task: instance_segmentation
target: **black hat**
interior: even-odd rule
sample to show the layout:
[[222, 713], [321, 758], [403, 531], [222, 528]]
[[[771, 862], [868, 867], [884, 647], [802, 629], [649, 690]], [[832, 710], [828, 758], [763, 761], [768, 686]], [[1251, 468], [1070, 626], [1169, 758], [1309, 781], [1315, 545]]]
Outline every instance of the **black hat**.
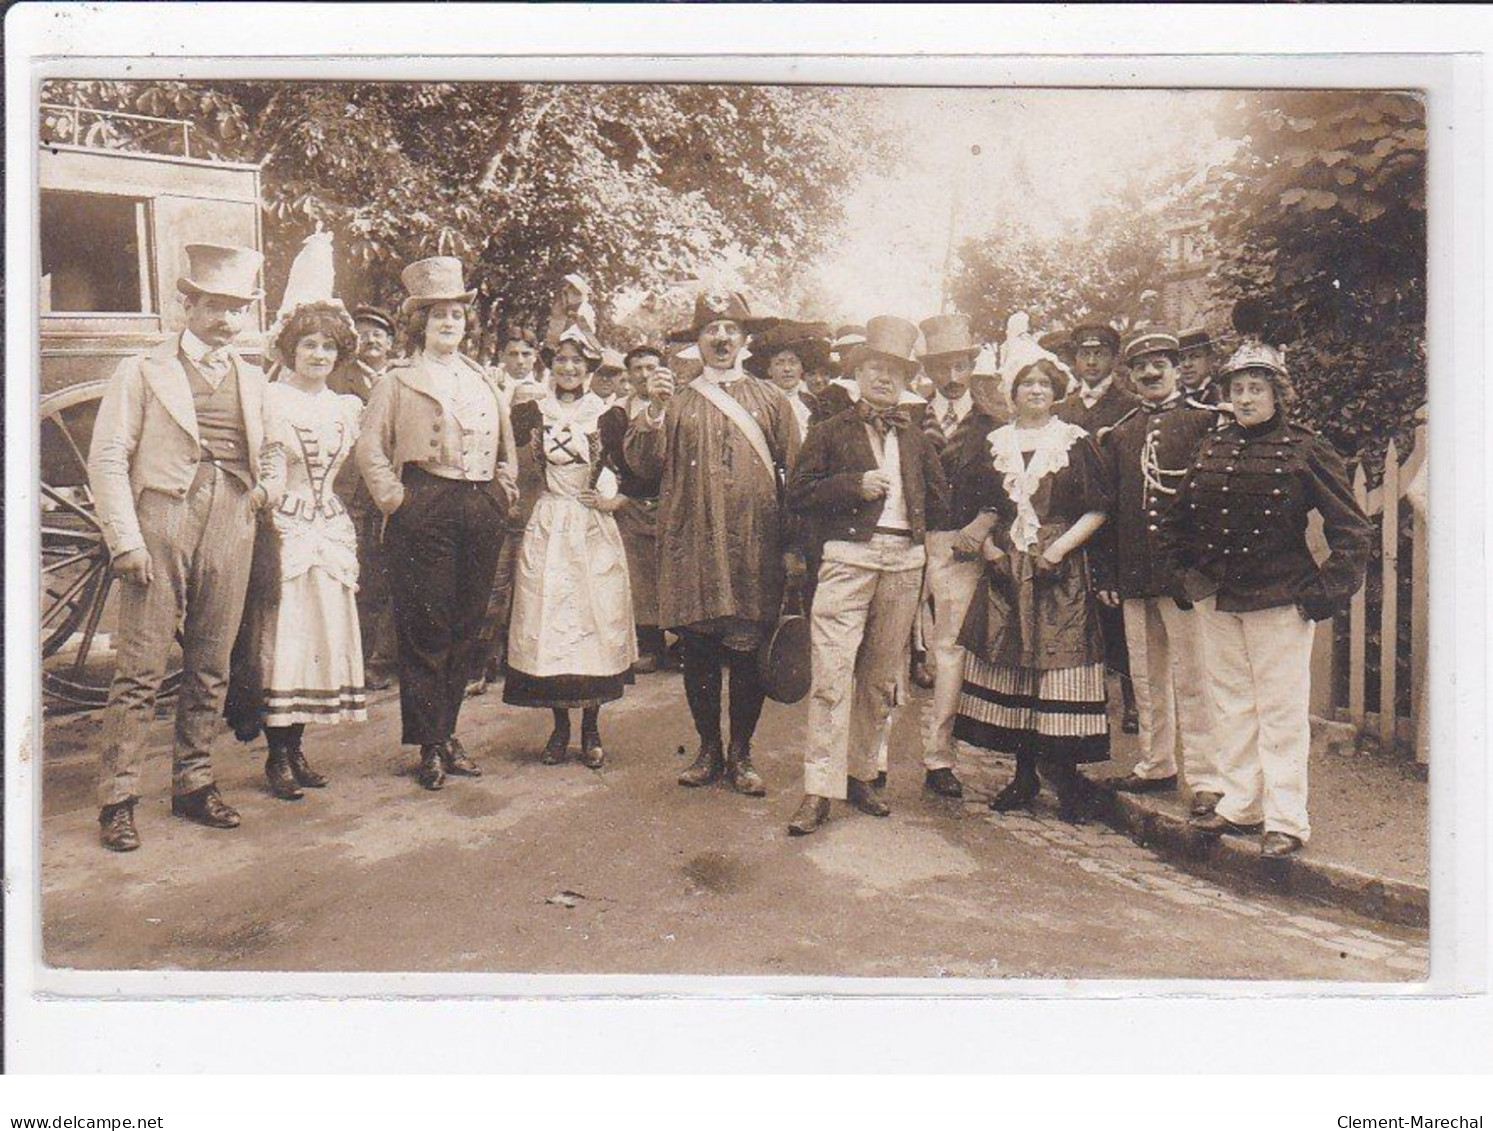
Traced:
[[395, 331], [393, 315], [385, 309], [371, 305], [360, 305], [354, 308], [353, 318], [354, 323], [367, 321], [381, 326], [392, 335]]
[[1074, 329], [1071, 336], [1071, 344], [1074, 351], [1089, 346], [1100, 346], [1118, 354], [1120, 343], [1120, 336], [1112, 326], [1104, 322], [1089, 322], [1081, 324]]
[[791, 352], [797, 356], [806, 371], [829, 367], [829, 327], [827, 323], [783, 320], [752, 337], [748, 344], [749, 355], [743, 362], [743, 368], [756, 377], [766, 378], [771, 361], [777, 354]]
[[629, 349], [623, 358], [623, 367], [630, 367], [633, 360], [646, 356], [651, 356], [663, 363], [665, 359], [662, 351], [648, 344], [642, 344]]
[[1178, 335], [1179, 346], [1182, 351], [1211, 347], [1214, 343], [1206, 327], [1199, 326], [1186, 329]]
[[695, 305], [693, 318], [690, 326], [673, 332], [669, 335], [669, 342], [694, 342], [706, 326], [719, 321], [734, 321], [746, 332], [750, 333], [763, 329], [775, 323], [776, 319], [753, 317], [744, 296], [738, 292], [716, 291], [707, 291], [698, 296]]

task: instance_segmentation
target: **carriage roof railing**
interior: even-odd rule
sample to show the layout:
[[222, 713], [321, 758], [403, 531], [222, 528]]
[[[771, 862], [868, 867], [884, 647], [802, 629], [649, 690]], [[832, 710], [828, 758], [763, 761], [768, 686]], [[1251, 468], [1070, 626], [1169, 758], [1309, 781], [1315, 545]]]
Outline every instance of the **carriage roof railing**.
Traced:
[[[161, 156], [179, 156], [191, 159], [191, 139], [196, 126], [188, 120], [138, 114], [122, 111], [42, 102], [38, 108], [44, 113], [58, 116], [52, 127], [56, 143], [116, 151], [154, 153]], [[155, 124], [161, 128], [127, 136], [110, 132], [108, 126], [115, 121]], [[166, 148], [180, 136], [180, 152]], [[96, 119], [84, 130], [84, 119]]]

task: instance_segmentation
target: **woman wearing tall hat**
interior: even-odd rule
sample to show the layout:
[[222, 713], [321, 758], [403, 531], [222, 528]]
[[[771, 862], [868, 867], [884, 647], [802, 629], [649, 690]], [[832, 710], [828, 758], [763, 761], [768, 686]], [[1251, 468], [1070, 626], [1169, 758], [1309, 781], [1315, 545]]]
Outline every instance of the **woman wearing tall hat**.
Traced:
[[554, 388], [542, 399], [515, 406], [512, 426], [518, 445], [532, 445], [545, 480], [522, 538], [517, 563], [504, 690], [506, 704], [552, 709], [555, 725], [543, 751], [543, 762], [553, 765], [564, 760], [571, 736], [570, 711], [581, 710], [581, 760], [588, 768], [600, 768], [605, 757], [598, 723], [602, 704], [620, 698], [638, 657], [626, 552], [613, 514], [627, 502], [607, 461], [597, 425], [609, 406], [587, 387], [589, 377], [602, 362], [602, 350], [585, 328], [578, 325], [565, 330], [553, 351], [545, 350]]
[[[1363, 581], [1372, 530], [1354, 495], [1342, 461], [1329, 442], [1290, 418], [1295, 395], [1281, 350], [1253, 340], [1236, 350], [1221, 374], [1234, 419], [1205, 437], [1158, 535], [1181, 606], [1199, 608], [1216, 704], [1216, 755], [1223, 787], [1210, 812], [1195, 816], [1192, 827], [1212, 836], [1264, 833], [1260, 850], [1265, 857], [1286, 857], [1298, 851], [1311, 835], [1307, 809], [1310, 667], [1315, 624], [1341, 613]], [[1318, 565], [1306, 540], [1310, 512], [1319, 512], [1330, 555]]]
[[994, 510], [996, 523], [981, 548], [986, 565], [958, 640], [968, 653], [953, 737], [1016, 757], [1015, 778], [989, 804], [1002, 812], [1028, 806], [1040, 791], [1039, 769], [1057, 790], [1062, 818], [1082, 823], [1097, 805], [1096, 792], [1076, 766], [1109, 759], [1103, 642], [1084, 547], [1104, 523], [1112, 502], [1095, 443], [1081, 427], [1055, 417], [1053, 407], [1069, 393], [1074, 381], [1066, 366], [1027, 337], [1008, 345], [1003, 369], [1015, 418], [989, 435], [987, 457], [962, 469], [954, 488], [956, 510]]
[[510, 511], [516, 500], [513, 435], [501, 394], [489, 374], [459, 350], [475, 318], [474, 291], [466, 289], [459, 260], [439, 256], [408, 265], [402, 275], [408, 294], [402, 306], [412, 353], [375, 387], [368, 403], [356, 449], [357, 463], [386, 522], [385, 543], [396, 618], [403, 743], [420, 747], [419, 783], [429, 790], [441, 789], [447, 774], [481, 776], [454, 733], [468, 677], [475, 664], [482, 621]]

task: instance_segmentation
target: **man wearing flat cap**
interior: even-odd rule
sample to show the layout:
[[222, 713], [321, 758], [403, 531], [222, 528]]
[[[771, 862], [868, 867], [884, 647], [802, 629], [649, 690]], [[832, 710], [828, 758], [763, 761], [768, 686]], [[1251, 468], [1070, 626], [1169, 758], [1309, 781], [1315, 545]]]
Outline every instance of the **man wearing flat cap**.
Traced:
[[[356, 599], [364, 649], [365, 681], [371, 691], [389, 687], [395, 663], [395, 637], [392, 603], [381, 543], [383, 519], [353, 460], [347, 460], [339, 472], [333, 487], [355, 523], [358, 543], [359, 581]], [[358, 305], [352, 313], [358, 340], [358, 353], [337, 366], [327, 380], [328, 387], [333, 393], [354, 395], [366, 404], [373, 389], [392, 364], [395, 324], [392, 313], [373, 305]]]
[[1096, 587], [1104, 606], [1121, 606], [1139, 715], [1140, 759], [1132, 773], [1111, 783], [1115, 790], [1133, 793], [1169, 792], [1178, 788], [1179, 742], [1187, 781], [1200, 812], [1207, 812], [1222, 791], [1214, 744], [1214, 701], [1204, 650], [1201, 611], [1180, 608], [1170, 597], [1177, 590], [1162, 552], [1160, 530], [1200, 442], [1215, 426], [1216, 412], [1190, 404], [1180, 388], [1177, 363], [1181, 345], [1169, 330], [1153, 327], [1134, 332], [1125, 345], [1125, 358], [1140, 398], [1138, 406], [1101, 437], [1101, 453], [1116, 494], [1106, 540], [1110, 553], [1096, 555]]
[[117, 666], [109, 692], [99, 790], [101, 841], [109, 850], [128, 851], [140, 846], [132, 812], [138, 799], [144, 747], [170, 648], [180, 629], [184, 671], [177, 703], [173, 748], [172, 813], [213, 829], [236, 828], [240, 817], [221, 797], [212, 771], [210, 748], [220, 726], [232, 647], [242, 616], [254, 543], [256, 509], [277, 503], [285, 487], [285, 453], [264, 441], [265, 374], [232, 348], [262, 293], [256, 284], [263, 257], [253, 249], [192, 243], [185, 248], [190, 266], [179, 282], [186, 327], [149, 352], [125, 359], [111, 377], [101, 402], [88, 459], [89, 482], [119, 588]]
[[[700, 741], [699, 757], [678, 779], [683, 786], [702, 787], [723, 777], [739, 793], [761, 797], [766, 789], [751, 760], [751, 742], [767, 694], [757, 668], [757, 649], [781, 612], [788, 571], [801, 575], [801, 558], [788, 549], [780, 487], [797, 454], [800, 437], [791, 407], [777, 388], [747, 376], [739, 361], [748, 333], [762, 328], [739, 293], [709, 292], [698, 297], [691, 326], [670, 336], [677, 341], [694, 340], [704, 369], [685, 389], [675, 392], [673, 377], [661, 369], [650, 381], [650, 407], [631, 421], [624, 444], [627, 465], [640, 476], [659, 482], [659, 624], [677, 631], [682, 640], [686, 697]], [[723, 671], [730, 669], [729, 745], [723, 751], [721, 729]]]
[[1179, 372], [1182, 388], [1187, 398], [1197, 404], [1211, 407], [1219, 404], [1224, 400], [1223, 391], [1214, 378], [1214, 343], [1206, 327], [1192, 327], [1179, 334], [1180, 355]]
[[[1105, 321], [1090, 320], [1077, 326], [1070, 337], [1075, 371], [1080, 379], [1078, 391], [1059, 404], [1054, 412], [1058, 418], [1083, 427], [1098, 442], [1105, 432], [1136, 407], [1137, 397], [1121, 385], [1115, 369], [1120, 343], [1119, 333]], [[1138, 711], [1132, 682], [1123, 620], [1118, 609], [1101, 604], [1099, 617], [1105, 642], [1106, 666], [1119, 680], [1123, 704], [1122, 731], [1128, 734], [1138, 733]]]

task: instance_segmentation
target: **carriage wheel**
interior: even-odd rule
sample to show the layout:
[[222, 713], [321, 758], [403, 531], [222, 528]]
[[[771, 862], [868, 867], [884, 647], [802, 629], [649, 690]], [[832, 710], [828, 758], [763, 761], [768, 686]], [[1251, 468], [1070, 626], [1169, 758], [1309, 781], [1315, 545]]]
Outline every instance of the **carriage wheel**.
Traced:
[[[76, 709], [103, 706], [115, 665], [111, 630], [114, 622], [113, 581], [108, 552], [87, 479], [86, 456], [105, 383], [92, 381], [43, 398], [40, 407], [41, 570], [40, 621], [43, 690], [52, 706]], [[162, 694], [174, 693], [180, 681], [179, 656], [172, 656]]]

